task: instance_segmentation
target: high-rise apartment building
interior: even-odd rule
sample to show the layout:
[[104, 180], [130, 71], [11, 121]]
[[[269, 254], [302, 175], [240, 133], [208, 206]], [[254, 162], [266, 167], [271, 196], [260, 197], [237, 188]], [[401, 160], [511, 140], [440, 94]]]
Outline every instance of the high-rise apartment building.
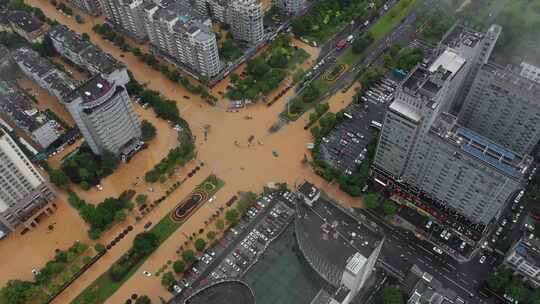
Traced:
[[218, 51], [216, 37], [212, 29], [212, 25], [211, 20], [207, 17], [203, 17], [187, 3], [180, 1], [175, 2], [162, 2], [160, 5], [152, 3], [145, 6], [144, 11], [145, 20], [144, 22], [150, 42], [165, 55], [176, 62], [182, 64], [195, 71], [199, 74], [210, 78], [218, 74], [221, 68]]
[[30, 228], [36, 225], [35, 218], [44, 213], [48, 214], [53, 212], [55, 208], [50, 202], [55, 196], [53, 190], [50, 186], [31, 163], [13, 139], [0, 127], [0, 237], [4, 236], [15, 229], [19, 224], [23, 224]]
[[530, 154], [540, 139], [540, 84], [519, 75], [509, 69], [505, 69], [494, 64], [486, 64], [481, 67], [460, 112], [460, 123], [471, 129], [508, 148], [521, 154]]
[[407, 77], [396, 91], [395, 99], [390, 106], [385, 118], [374, 162], [374, 168], [378, 171], [409, 188], [413, 192], [426, 196], [463, 215], [474, 223], [488, 224], [498, 213], [510, 195], [520, 188], [523, 177], [531, 162], [530, 158], [505, 148], [483, 136], [458, 124], [455, 117], [446, 113], [467, 80], [466, 67], [468, 62], [452, 49], [446, 49], [428, 68], [419, 66]]
[[71, 0], [71, 3], [78, 8], [83, 11], [91, 15], [97, 16], [101, 14], [101, 8], [100, 4], [98, 0]]
[[287, 14], [293, 15], [299, 12], [304, 6], [306, 2], [305, 0], [273, 0], [273, 5], [278, 8], [283, 12]]
[[254, 45], [260, 42], [264, 39], [264, 34], [263, 19], [264, 15], [261, 0], [235, 0], [230, 3], [229, 10], [230, 10], [229, 17], [229, 22], [234, 39], [247, 42], [252, 45]]
[[465, 80], [461, 84], [457, 95], [453, 97], [453, 101], [450, 109], [453, 114], [458, 113], [481, 66], [487, 63], [498, 39], [502, 30], [499, 25], [491, 25], [486, 32], [480, 32], [457, 23], [444, 37], [438, 45], [434, 54], [439, 54], [450, 48], [460, 55], [467, 63], [463, 68]]
[[144, 40], [147, 36], [144, 25], [143, 10], [145, 3], [143, 0], [100, 0], [100, 6], [108, 21], [122, 30], [128, 35], [137, 40]]
[[101, 155], [105, 152], [111, 152], [120, 156], [128, 155], [140, 147], [140, 139], [141, 133], [139, 117], [134, 110], [124, 85], [129, 81], [127, 73], [125, 72], [108, 75], [96, 75], [72, 92], [64, 102], [66, 107], [73, 117], [86, 142], [95, 154]]

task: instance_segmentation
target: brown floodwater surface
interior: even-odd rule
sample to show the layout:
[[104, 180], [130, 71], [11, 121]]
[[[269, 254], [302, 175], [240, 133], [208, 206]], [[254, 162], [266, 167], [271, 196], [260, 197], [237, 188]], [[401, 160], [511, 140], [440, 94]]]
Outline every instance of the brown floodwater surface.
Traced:
[[[171, 236], [106, 303], [123, 303], [132, 293], [148, 294], [156, 304], [159, 296], [169, 299], [170, 295], [160, 284], [160, 279], [153, 276], [148, 278], [141, 274], [143, 270], [154, 272], [168, 260], [177, 260], [176, 249], [183, 243], [186, 236], [200, 229], [213, 212], [239, 190], [260, 192], [263, 186], [270, 182], [287, 182], [291, 187], [305, 179], [312, 181], [344, 204], [360, 206], [360, 201], [347, 196], [315, 174], [308, 165], [302, 163], [303, 155], [311, 156], [305, 145], [312, 141], [311, 134], [303, 129], [305, 122], [302, 118], [283, 127], [279, 132], [271, 134], [267, 131], [277, 121], [279, 113], [286, 107], [286, 101], [294, 94], [292, 89], [269, 108], [262, 102], [233, 113], [225, 112], [225, 104], [221, 99], [218, 107], [212, 107], [177, 84], [170, 81], [164, 76], [141, 62], [130, 53], [123, 53], [110, 43], [101, 39], [91, 29], [95, 19], [87, 17], [88, 22], [81, 24], [58, 13], [48, 1], [26, 0], [28, 4], [41, 8], [47, 16], [65, 24], [79, 33], [87, 32], [93, 41], [109, 53], [126, 64], [138, 81], [176, 101], [182, 115], [189, 123], [196, 138], [197, 158], [206, 164], [194, 177], [189, 179], [175, 192], [141, 222], [134, 224], [133, 214], [129, 216], [127, 221], [114, 227], [101, 238], [104, 243], [115, 237], [119, 231], [131, 223], [136, 228], [53, 302], [55, 303], [69, 303], [89, 284], [110, 267], [129, 247], [135, 235], [143, 230], [143, 224], [148, 221], [156, 223], [192, 191], [194, 187], [213, 172], [225, 181], [225, 185], [217, 194], [213, 203], [206, 203]], [[46, 225], [40, 225], [38, 229], [23, 236], [13, 235], [0, 243], [0, 251], [7, 252], [11, 249], [27, 246], [28, 250], [19, 255], [7, 255], [1, 262], [3, 272], [2, 281], [17, 278], [30, 279], [29, 264], [33, 267], [41, 267], [46, 260], [51, 258], [56, 246], [64, 248], [77, 239], [87, 241], [86, 226], [71, 207], [65, 201], [65, 197], [60, 197], [59, 210], [46, 221], [55, 220], [58, 226], [53, 233], [43, 235], [42, 230], [46, 230]], [[91, 190], [87, 192], [75, 189], [80, 196], [90, 202], [96, 203], [109, 196], [117, 196], [124, 190], [132, 188], [139, 193], [149, 194], [149, 200], [153, 200], [162, 195], [171, 184], [185, 176], [195, 165], [195, 160], [179, 170], [178, 175], [163, 184], [148, 185], [143, 183], [133, 186], [137, 176], [141, 176], [163, 158], [171, 147], [177, 144], [176, 134], [166, 123], [155, 118], [152, 110], [143, 110], [137, 105], [137, 111], [143, 118], [152, 122], [158, 130], [158, 136], [150, 143], [150, 147], [134, 157], [130, 163], [121, 165], [115, 173], [101, 181], [105, 191]], [[350, 101], [355, 89], [351, 89], [345, 93], [339, 93], [329, 100], [332, 111], [341, 109]], [[312, 56], [304, 66], [311, 65], [318, 55], [318, 49], [301, 45]], [[227, 79], [211, 90], [217, 95], [217, 90], [225, 91]], [[206, 140], [204, 133], [205, 126], [209, 126]], [[248, 146], [250, 136], [254, 138]]]

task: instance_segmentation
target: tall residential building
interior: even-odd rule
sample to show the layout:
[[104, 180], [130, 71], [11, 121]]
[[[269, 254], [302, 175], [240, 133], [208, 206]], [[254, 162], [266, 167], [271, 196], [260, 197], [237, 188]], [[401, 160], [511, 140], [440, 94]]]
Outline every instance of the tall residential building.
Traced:
[[540, 139], [540, 84], [519, 75], [507, 69], [491, 64], [487, 64], [482, 66], [471, 88], [460, 113], [460, 123], [471, 129], [508, 148], [521, 154], [530, 154]]
[[458, 113], [481, 66], [487, 63], [498, 39], [502, 30], [501, 26], [494, 24], [485, 32], [480, 32], [459, 24], [455, 24], [453, 28], [447, 33], [437, 47], [435, 54], [439, 54], [450, 48], [460, 55], [467, 63], [463, 68], [463, 72], [465, 76], [465, 80], [460, 84], [459, 93], [455, 96], [451, 106], [452, 115]]
[[108, 75], [125, 69], [124, 65], [113, 57], [96, 46], [89, 41], [82, 38], [82, 36], [63, 25], [57, 25], [49, 32], [49, 36], [56, 51], [74, 64], [87, 71], [93, 75], [102, 74]]
[[374, 162], [374, 169], [406, 186], [414, 192], [428, 197], [459, 213], [474, 223], [486, 224], [496, 217], [509, 196], [520, 188], [524, 173], [529, 167], [531, 159], [500, 146], [481, 135], [458, 124], [455, 117], [446, 113], [462, 87], [467, 75], [463, 71], [467, 61], [448, 48], [427, 68], [419, 67], [412, 72], [396, 91], [395, 100], [390, 106], [385, 118]]
[[134, 110], [124, 85], [129, 81], [128, 74], [125, 72], [108, 75], [96, 75], [72, 92], [64, 102], [66, 107], [73, 117], [84, 138], [94, 153], [100, 155], [107, 151], [121, 156], [128, 155], [139, 148], [141, 132], [139, 118]]
[[212, 25], [211, 20], [207, 17], [201, 17], [199, 13], [192, 8], [190, 4], [182, 1], [175, 2], [164, 2], [158, 5], [153, 3], [147, 4], [144, 9], [145, 20], [144, 22], [150, 42], [166, 56], [176, 62], [184, 65], [201, 75], [210, 78], [218, 74], [221, 68], [221, 64], [219, 58], [216, 37], [212, 29]]
[[229, 22], [234, 39], [247, 42], [252, 45], [254, 45], [260, 42], [264, 39], [264, 34], [263, 19], [264, 15], [261, 0], [233, 0], [230, 4]]
[[100, 4], [98, 0], [71, 0], [71, 3], [78, 8], [83, 11], [91, 15], [96, 16], [100, 15], [102, 13]]
[[114, 25], [128, 35], [137, 40], [141, 41], [146, 39], [147, 35], [144, 25], [143, 10], [145, 3], [143, 0], [99, 0], [101, 8], [109, 22]]
[[229, 25], [234, 39], [245, 42], [249, 44], [254, 45], [264, 40], [264, 32], [263, 19], [264, 15], [261, 0], [196, 0], [195, 6], [199, 14], [210, 17], [218, 22]]
[[30, 228], [36, 225], [35, 219], [44, 213], [48, 214], [54, 211], [55, 207], [50, 202], [55, 196], [53, 190], [50, 186], [31, 163], [13, 139], [0, 127], [0, 237], [14, 230], [20, 223]]
[[513, 245], [507, 253], [503, 264], [514, 271], [516, 275], [536, 288], [540, 287], [540, 241], [537, 239], [531, 239], [523, 237]]
[[304, 6], [306, 2], [305, 0], [273, 0], [273, 5], [278, 8], [279, 8], [279, 10], [287, 14], [293, 15], [299, 12]]

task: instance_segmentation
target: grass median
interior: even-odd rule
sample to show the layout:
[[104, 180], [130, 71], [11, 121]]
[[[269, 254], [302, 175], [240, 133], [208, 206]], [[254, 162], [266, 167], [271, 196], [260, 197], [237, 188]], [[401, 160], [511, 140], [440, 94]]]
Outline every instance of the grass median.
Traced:
[[[114, 281], [111, 277], [110, 272], [113, 265], [93, 282], [70, 303], [73, 304], [94, 304], [103, 303], [112, 295], [135, 273], [151, 254], [149, 254], [136, 263], [128, 273], [120, 281]], [[147, 232], [154, 234], [158, 239], [158, 247], [172, 235], [176, 230], [182, 226], [183, 222], [174, 221], [170, 211], [152, 228]], [[200, 184], [193, 191], [201, 190], [207, 193], [207, 198], [211, 198], [224, 184], [222, 180], [211, 174]], [[215, 187], [208, 187], [207, 183], [211, 183]]]

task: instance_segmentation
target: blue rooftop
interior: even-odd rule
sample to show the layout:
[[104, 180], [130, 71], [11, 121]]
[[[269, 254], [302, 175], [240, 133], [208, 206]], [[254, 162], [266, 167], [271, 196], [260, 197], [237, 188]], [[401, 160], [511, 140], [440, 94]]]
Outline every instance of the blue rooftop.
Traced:
[[467, 138], [481, 145], [485, 146], [494, 151], [502, 155], [506, 158], [512, 161], [516, 158], [515, 153], [510, 150], [505, 148], [490, 141], [481, 135], [469, 129], [464, 128], [460, 127], [455, 131], [459, 136]]
[[465, 151], [474, 156], [491, 165], [500, 171], [504, 172], [506, 174], [516, 178], [520, 177], [521, 174], [519, 169], [511, 165], [501, 162], [500, 160], [493, 157], [488, 154], [486, 154], [481, 150], [475, 147], [470, 144], [466, 144], [461, 148]]
[[183, 15], [179, 17], [180, 21], [183, 23], [185, 23], [189, 21], [190, 17], [187, 15]]

